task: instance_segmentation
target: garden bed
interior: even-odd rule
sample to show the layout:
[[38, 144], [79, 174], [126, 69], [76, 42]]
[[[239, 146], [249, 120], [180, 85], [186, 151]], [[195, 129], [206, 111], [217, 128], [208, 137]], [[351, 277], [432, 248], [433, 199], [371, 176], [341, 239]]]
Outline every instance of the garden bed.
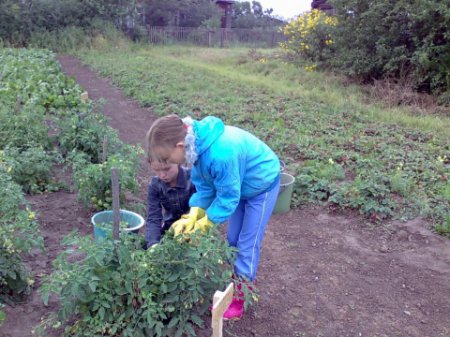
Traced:
[[[248, 311], [241, 322], [225, 324], [225, 336], [234, 337], [272, 336], [312, 337], [371, 336], [446, 337], [450, 332], [450, 304], [444, 295], [450, 291], [450, 245], [447, 239], [437, 236], [427, 229], [428, 223], [420, 218], [406, 222], [397, 221], [374, 227], [369, 220], [352, 211], [330, 213], [327, 209], [317, 206], [306, 206], [282, 215], [274, 215], [269, 223], [263, 246], [257, 284], [261, 292], [259, 303]], [[57, 307], [56, 301], [51, 298], [49, 307], [44, 306], [37, 291], [42, 275], [50, 273], [52, 260], [62, 250], [59, 239], [76, 227], [85, 235], [91, 235], [90, 214], [78, 204], [74, 193], [61, 191], [28, 197], [40, 223], [46, 249], [46, 253], [34, 252], [28, 260], [36, 276], [32, 297], [22, 304], [6, 308], [6, 322], [0, 329], [0, 337], [31, 337], [31, 330], [42, 317]], [[73, 57], [61, 57], [61, 62], [66, 73], [76, 76], [78, 82], [89, 91], [90, 97], [95, 100], [102, 98], [106, 101], [104, 109], [110, 124], [118, 130], [122, 141], [132, 144], [141, 142], [154, 117], [148, 110], [140, 107]], [[140, 201], [144, 202], [149, 174], [146, 166], [142, 166], [138, 179]], [[212, 335], [210, 329], [197, 330], [197, 335], [203, 337]], [[60, 335], [61, 329], [48, 332], [47, 336], [55, 337]]]

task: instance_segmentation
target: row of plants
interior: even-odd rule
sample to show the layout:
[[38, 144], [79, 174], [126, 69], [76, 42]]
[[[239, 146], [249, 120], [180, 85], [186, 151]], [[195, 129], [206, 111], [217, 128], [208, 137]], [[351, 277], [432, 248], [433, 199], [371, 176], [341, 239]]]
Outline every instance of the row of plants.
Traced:
[[253, 51], [237, 50], [219, 50], [181, 47], [161, 48], [136, 47], [128, 50], [87, 51], [82, 54], [84, 60], [112, 79], [128, 94], [134, 97], [145, 106], [151, 106], [158, 115], [177, 113], [181, 115], [191, 114], [196, 117], [215, 115], [224, 119], [227, 123], [243, 127], [266, 141], [288, 164], [289, 170], [297, 176], [293, 203], [298, 205], [308, 201], [320, 202], [334, 209], [356, 209], [375, 223], [390, 218], [405, 220], [419, 216], [427, 217], [441, 234], [450, 235], [450, 197], [448, 193], [450, 184], [450, 147], [448, 129], [439, 127], [449, 124], [447, 119], [412, 117], [401, 110], [385, 111], [380, 107], [367, 105], [355, 86], [350, 90], [338, 89], [339, 81], [289, 65], [279, 51], [264, 54]]
[[30, 293], [34, 280], [32, 275], [23, 262], [23, 254], [27, 254], [33, 249], [44, 249], [43, 237], [39, 233], [38, 229], [39, 225], [36, 219], [36, 215], [28, 206], [21, 188], [18, 184], [14, 182], [8, 172], [9, 168], [5, 163], [0, 160], [0, 189], [2, 192], [0, 195], [0, 303], [0, 327], [5, 318], [5, 314], [2, 309], [4, 305], [3, 303], [10, 304], [22, 300]]
[[[0, 219], [1, 224], [0, 237], [1, 249], [0, 279], [1, 287], [0, 298], [7, 303], [20, 299], [30, 292], [33, 281], [32, 276], [23, 262], [23, 256], [34, 247], [44, 248], [35, 214], [26, 204], [24, 194], [45, 193], [64, 188], [71, 188], [72, 183], [65, 181], [58, 181], [55, 177], [58, 170], [71, 170], [77, 179], [74, 185], [78, 193], [78, 198], [89, 208], [104, 209], [109, 207], [108, 202], [93, 202], [94, 198], [100, 200], [105, 200], [105, 193], [110, 185], [111, 177], [109, 172], [97, 169], [98, 166], [117, 167], [122, 176], [122, 191], [136, 190], [136, 174], [139, 161], [138, 157], [142, 150], [122, 143], [118, 138], [117, 132], [109, 127], [104, 116], [94, 110], [93, 103], [82, 98], [82, 90], [74, 80], [63, 75], [53, 53], [47, 50], [26, 49], [0, 49], [1, 78], [0, 84], [0, 177], [2, 196], [0, 203], [1, 214]], [[102, 146], [104, 139], [108, 140], [107, 152], [112, 154], [103, 162]], [[83, 182], [90, 188], [84, 188]]]
[[[98, 112], [100, 107], [93, 106], [92, 102], [82, 98], [82, 88], [71, 78], [64, 76], [54, 54], [48, 50], [22, 49], [2, 49], [0, 56], [2, 63], [2, 87], [0, 99], [2, 103], [0, 114], [2, 138], [0, 145], [2, 149], [2, 161], [8, 164], [12, 178], [23, 187], [24, 191], [31, 193], [43, 192], [58, 188], [58, 182], [53, 181], [52, 169], [56, 163], [71, 167], [78, 178], [75, 182], [80, 198], [87, 207], [96, 206], [86, 202], [93, 197], [104, 197], [106, 188], [103, 180], [104, 172], [92, 168], [92, 166], [102, 164], [122, 168], [125, 176], [123, 189], [135, 189], [135, 183], [130, 182], [134, 179], [139, 160], [140, 148], [127, 145], [120, 141], [116, 131], [108, 126], [105, 116]], [[81, 189], [79, 182], [85, 175], [92, 178], [89, 191]], [[107, 148], [102, 148], [106, 138]]]
[[[144, 238], [133, 234], [121, 236], [120, 242], [82, 237], [77, 232], [62, 240], [66, 248], [53, 262], [54, 272], [43, 278], [40, 291], [46, 305], [51, 294], [59, 299], [60, 309], [44, 319], [34, 332], [45, 336], [48, 328], [64, 329], [63, 336], [168, 336], [195, 335], [195, 327], [203, 327], [204, 314], [208, 313], [213, 293], [230, 281], [234, 252], [217, 232], [174, 239], [170, 234], [155, 248], [143, 250]], [[7, 191], [0, 204], [12, 202], [24, 193], [43, 193], [66, 186], [53, 178], [55, 165], [72, 171], [73, 183], [80, 201], [87, 207], [98, 210], [111, 209], [111, 167], [119, 168], [121, 188], [121, 205], [125, 204], [125, 191], [135, 191], [137, 187], [135, 176], [142, 151], [137, 147], [124, 144], [118, 139], [116, 131], [108, 127], [104, 116], [96, 112], [97, 107], [81, 98], [81, 89], [74, 81], [63, 76], [53, 54], [43, 50], [19, 50], [3, 49], [0, 53], [4, 66], [1, 96], [5, 103], [2, 128], [5, 137], [0, 158], [2, 190]], [[44, 249], [42, 239], [38, 234], [38, 226], [35, 213], [23, 205], [20, 217], [6, 212], [0, 236], [3, 244], [1, 277], [2, 289], [8, 290], [8, 295], [27, 295], [34, 281], [22, 262], [21, 256], [34, 246]], [[243, 291], [251, 303], [253, 290], [244, 286]], [[14, 115], [10, 120], [6, 114]], [[0, 320], [3, 316], [0, 307]]]

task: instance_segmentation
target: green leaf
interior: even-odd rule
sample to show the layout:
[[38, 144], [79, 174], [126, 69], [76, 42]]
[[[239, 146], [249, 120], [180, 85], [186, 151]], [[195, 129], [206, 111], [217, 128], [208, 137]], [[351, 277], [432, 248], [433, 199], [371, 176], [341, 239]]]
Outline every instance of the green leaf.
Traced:
[[177, 317], [173, 317], [167, 326], [169, 328], [175, 327], [178, 322], [179, 322], [179, 318]]
[[178, 329], [175, 334], [174, 337], [181, 337], [183, 335], [184, 331], [185, 330], [181, 327], [179, 328]]
[[157, 322], [155, 328], [156, 333], [158, 337], [162, 335], [162, 330], [164, 327], [163, 323], [161, 322]]
[[171, 293], [171, 292], [175, 291], [178, 287], [178, 283], [176, 282], [168, 284], [167, 288], [167, 292]]
[[129, 294], [133, 294], [132, 286], [131, 281], [131, 280], [127, 280], [125, 283], [125, 287], [127, 291]]
[[101, 306], [98, 312], [98, 315], [101, 321], [102, 319], [103, 321], [105, 314], [105, 309], [102, 307]]
[[164, 298], [160, 303], [164, 304], [177, 302], [179, 299], [179, 295], [177, 294], [169, 294], [169, 295], [164, 297]]
[[204, 326], [204, 322], [199, 316], [194, 313], [192, 315], [191, 313], [190, 319], [193, 323], [200, 327], [203, 327]]
[[89, 282], [88, 284], [92, 292], [95, 292], [97, 287], [97, 282]]
[[11, 279], [16, 280], [17, 276], [16, 272], [15, 272], [11, 270], [6, 270], [6, 273]]
[[116, 294], [120, 296], [122, 296], [129, 293], [124, 287], [120, 287], [120, 288], [115, 289]]
[[166, 281], [171, 283], [175, 281], [179, 278], [179, 274], [175, 272], [167, 279], [168, 280]]
[[187, 333], [191, 336], [196, 336], [196, 334], [191, 324], [189, 323], [188, 323], [185, 325], [185, 329]]
[[147, 322], [148, 328], [153, 328], [155, 326], [156, 322], [153, 318], [153, 312], [151, 310], [147, 310], [146, 320]]

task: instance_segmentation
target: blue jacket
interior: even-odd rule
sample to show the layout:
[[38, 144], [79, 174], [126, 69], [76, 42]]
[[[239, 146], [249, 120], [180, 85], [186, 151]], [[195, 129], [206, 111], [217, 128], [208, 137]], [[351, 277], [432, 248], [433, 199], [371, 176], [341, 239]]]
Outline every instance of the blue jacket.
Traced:
[[221, 223], [225, 221], [232, 215], [239, 203], [240, 199], [250, 199], [271, 189], [275, 186], [279, 179], [280, 171], [280, 165], [278, 157], [266, 144], [250, 133], [239, 128], [226, 125], [218, 118], [210, 116], [198, 121], [194, 121], [192, 126], [195, 137], [195, 144], [198, 157], [192, 169], [191, 175], [192, 181], [198, 191], [191, 196], [189, 203], [191, 207], [196, 206], [205, 209], [210, 220], [215, 223]]

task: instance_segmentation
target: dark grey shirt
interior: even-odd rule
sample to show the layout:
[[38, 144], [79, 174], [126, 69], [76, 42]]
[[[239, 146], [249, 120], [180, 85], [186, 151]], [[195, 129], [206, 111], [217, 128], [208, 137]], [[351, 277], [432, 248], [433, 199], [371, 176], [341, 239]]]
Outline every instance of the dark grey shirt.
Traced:
[[148, 188], [148, 213], [146, 223], [146, 239], [148, 247], [160, 241], [161, 237], [170, 226], [184, 214], [189, 213], [189, 200], [191, 196], [195, 191], [195, 188], [191, 182], [190, 175], [190, 170], [185, 169], [180, 167], [176, 186], [172, 187], [156, 176], [152, 177], [151, 181]]

